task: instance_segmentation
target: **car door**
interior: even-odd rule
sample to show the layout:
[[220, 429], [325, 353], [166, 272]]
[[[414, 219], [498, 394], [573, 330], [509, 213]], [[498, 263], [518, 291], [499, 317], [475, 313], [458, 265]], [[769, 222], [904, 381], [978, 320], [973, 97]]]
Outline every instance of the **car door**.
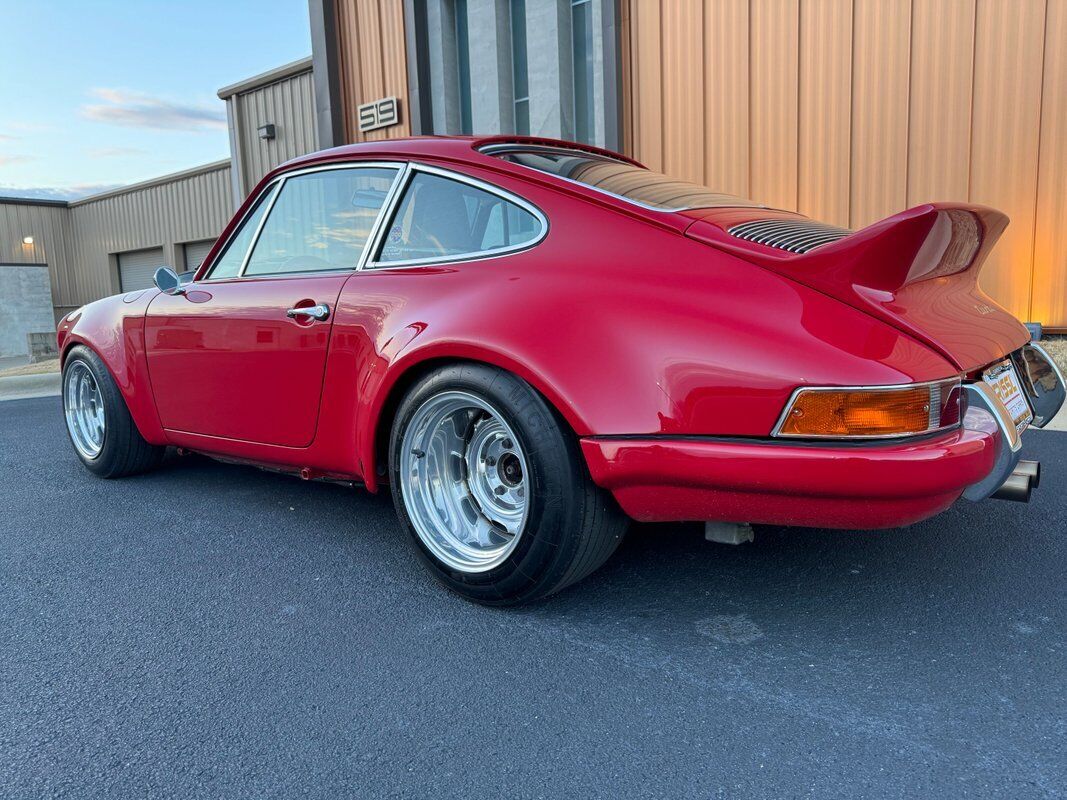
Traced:
[[145, 341], [149, 373], [161, 423], [167, 430], [287, 447], [307, 447], [314, 438], [335, 305], [342, 286], [360, 264], [400, 169], [390, 164], [315, 168], [285, 175], [265, 188], [204, 278], [188, 285], [184, 294], [157, 296], [146, 314]]

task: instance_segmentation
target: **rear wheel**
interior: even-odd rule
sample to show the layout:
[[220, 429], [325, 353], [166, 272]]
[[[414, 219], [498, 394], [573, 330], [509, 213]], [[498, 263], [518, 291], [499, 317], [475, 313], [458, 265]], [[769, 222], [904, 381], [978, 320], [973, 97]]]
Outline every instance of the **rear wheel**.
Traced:
[[67, 430], [76, 453], [87, 469], [100, 476], [110, 478], [121, 477], [155, 468], [161, 461], [166, 448], [152, 445], [145, 441], [137, 429], [117, 385], [99, 356], [88, 348], [78, 345], [70, 351], [64, 363], [62, 379], [62, 396]]
[[392, 492], [398, 513], [421, 558], [436, 578], [452, 589], [477, 602], [498, 605], [522, 603], [552, 594], [592, 573], [613, 553], [625, 531], [626, 519], [611, 497], [592, 483], [574, 437], [540, 395], [518, 377], [485, 365], [453, 365], [430, 374], [411, 389], [399, 408], [391, 435], [390, 464]]

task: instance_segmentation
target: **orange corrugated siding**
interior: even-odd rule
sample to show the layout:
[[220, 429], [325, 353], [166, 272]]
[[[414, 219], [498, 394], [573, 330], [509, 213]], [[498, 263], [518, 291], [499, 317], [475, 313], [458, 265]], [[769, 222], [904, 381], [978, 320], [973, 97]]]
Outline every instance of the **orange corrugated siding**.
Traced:
[[924, 200], [956, 200], [987, 204], [1004, 210], [1014, 220], [983, 271], [983, 287], [1018, 316], [1054, 327], [1067, 327], [1067, 0], [624, 0], [625, 108], [630, 112], [624, 136], [633, 155], [647, 165], [854, 229]]
[[1035, 319], [1059, 320], [1054, 325], [1067, 326], [1067, 0], [1049, 0], [1045, 32], [1043, 98], [1040, 143], [1031, 301], [1032, 313]]
[[[346, 140], [352, 142], [380, 140], [410, 135], [403, 2], [399, 0], [340, 0], [336, 3], [339, 62]], [[357, 121], [357, 109], [360, 103], [394, 95], [400, 100], [400, 124], [360, 134]]]

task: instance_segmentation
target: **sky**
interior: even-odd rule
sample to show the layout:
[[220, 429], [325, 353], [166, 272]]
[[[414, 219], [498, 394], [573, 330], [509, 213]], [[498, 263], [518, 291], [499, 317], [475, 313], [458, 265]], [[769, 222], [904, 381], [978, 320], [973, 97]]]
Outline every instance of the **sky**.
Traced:
[[217, 89], [311, 54], [307, 0], [16, 0], [0, 0], [0, 195], [70, 199], [229, 157], [225, 103], [217, 97]]

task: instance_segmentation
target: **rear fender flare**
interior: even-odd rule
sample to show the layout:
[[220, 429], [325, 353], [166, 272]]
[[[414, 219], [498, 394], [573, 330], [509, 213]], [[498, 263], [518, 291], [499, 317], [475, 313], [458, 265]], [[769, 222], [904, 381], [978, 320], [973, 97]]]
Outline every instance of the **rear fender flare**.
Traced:
[[495, 367], [520, 377], [538, 391], [578, 436], [588, 435], [591, 429], [574, 403], [542, 376], [514, 358], [493, 349], [469, 342], [435, 342], [404, 354], [392, 361], [375, 385], [367, 385], [367, 391], [360, 393], [368, 399], [360, 401], [360, 415], [366, 422], [357, 429], [357, 450], [365, 485], [370, 491], [377, 491], [381, 472], [384, 467], [383, 458], [397, 407], [408, 389], [423, 376], [439, 366], [458, 363], [484, 364]]

